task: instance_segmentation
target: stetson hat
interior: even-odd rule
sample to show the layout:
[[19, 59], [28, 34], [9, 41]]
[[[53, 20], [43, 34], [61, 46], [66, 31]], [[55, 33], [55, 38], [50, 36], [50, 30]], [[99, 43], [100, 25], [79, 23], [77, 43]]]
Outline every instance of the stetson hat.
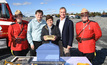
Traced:
[[82, 13], [89, 13], [89, 11], [87, 9], [83, 8], [81, 12]]
[[23, 15], [21, 11], [20, 10], [16, 10], [15, 15], [15, 16], [19, 15]]

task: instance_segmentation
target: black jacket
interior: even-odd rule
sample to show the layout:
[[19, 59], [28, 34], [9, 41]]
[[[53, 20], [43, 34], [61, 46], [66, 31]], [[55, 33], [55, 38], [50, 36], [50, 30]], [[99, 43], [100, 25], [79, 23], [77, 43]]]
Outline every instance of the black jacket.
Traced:
[[[72, 46], [72, 44], [74, 36], [74, 29], [73, 22], [67, 18], [66, 19], [63, 27], [62, 34], [62, 42], [64, 47], [67, 47], [67, 45]], [[61, 23], [60, 20], [61, 19], [57, 20], [56, 25], [58, 27], [59, 27], [59, 23]]]
[[[56, 36], [56, 40], [54, 41], [51, 42], [58, 45], [58, 41], [60, 40], [60, 32], [57, 26], [53, 25], [51, 29], [51, 35], [55, 35]], [[49, 41], [45, 41], [43, 37], [45, 35], [49, 35], [49, 31], [47, 25], [46, 25], [42, 28], [41, 37], [42, 43], [49, 43]]]

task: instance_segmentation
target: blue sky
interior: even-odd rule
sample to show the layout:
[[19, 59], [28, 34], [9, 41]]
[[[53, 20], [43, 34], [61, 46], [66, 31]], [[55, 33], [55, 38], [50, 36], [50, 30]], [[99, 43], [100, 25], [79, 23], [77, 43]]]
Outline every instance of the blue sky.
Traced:
[[79, 12], [83, 9], [81, 8], [86, 8], [87, 9], [91, 12], [100, 12], [107, 11], [107, 0], [6, 0], [9, 4], [13, 14], [15, 14], [13, 13], [17, 10], [21, 10], [24, 15], [29, 16], [34, 15], [36, 10], [40, 9], [43, 10], [43, 11], [45, 15], [50, 14], [58, 14], [59, 12], [60, 7], [65, 7], [67, 9], [67, 13], [81, 13]]

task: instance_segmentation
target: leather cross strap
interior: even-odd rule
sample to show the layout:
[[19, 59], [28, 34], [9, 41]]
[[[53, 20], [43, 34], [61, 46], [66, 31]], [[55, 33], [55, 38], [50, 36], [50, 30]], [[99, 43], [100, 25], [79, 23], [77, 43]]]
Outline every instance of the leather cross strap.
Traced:
[[11, 33], [13, 45], [13, 47], [16, 47], [16, 45], [19, 41], [19, 43], [22, 41], [24, 41], [24, 38], [23, 40], [19, 39], [18, 38], [22, 32], [24, 28], [24, 24], [23, 23], [23, 27], [17, 37], [16, 39]]
[[90, 22], [90, 20], [87, 24], [77, 36], [78, 37], [88, 25]]
[[24, 28], [24, 24], [23, 23], [23, 27], [18, 35], [19, 37], [22, 32]]
[[[20, 35], [22, 32], [24, 28], [24, 24], [23, 23], [23, 27], [20, 32], [17, 37], [17, 39], [19, 35], [20, 37]], [[15, 38], [12, 34], [10, 35]]]

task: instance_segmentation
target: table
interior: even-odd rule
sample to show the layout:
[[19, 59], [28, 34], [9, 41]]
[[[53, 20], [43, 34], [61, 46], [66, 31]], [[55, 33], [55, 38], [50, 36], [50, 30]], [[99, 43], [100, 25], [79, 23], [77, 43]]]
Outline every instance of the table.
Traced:
[[65, 61], [66, 61], [65, 65], [77, 65], [77, 63], [87, 63], [91, 65], [92, 65], [91, 62], [86, 58], [88, 57], [60, 57]]
[[[48, 64], [59, 65], [63, 64], [68, 65], [77, 65], [77, 63], [87, 63], [91, 65], [92, 65], [90, 61], [85, 57], [60, 57], [60, 61], [55, 62], [54, 60], [53, 62], [51, 61], [52, 62], [46, 61], [37, 61], [37, 57], [31, 56], [17, 56], [15, 57], [10, 61], [14, 63], [25, 64], [33, 64], [31, 63], [36, 64]], [[16, 62], [14, 61], [18, 58], [26, 58], [27, 60], [27, 61], [23, 60], [25, 61]], [[27, 58], [28, 58], [29, 59], [27, 59]]]

